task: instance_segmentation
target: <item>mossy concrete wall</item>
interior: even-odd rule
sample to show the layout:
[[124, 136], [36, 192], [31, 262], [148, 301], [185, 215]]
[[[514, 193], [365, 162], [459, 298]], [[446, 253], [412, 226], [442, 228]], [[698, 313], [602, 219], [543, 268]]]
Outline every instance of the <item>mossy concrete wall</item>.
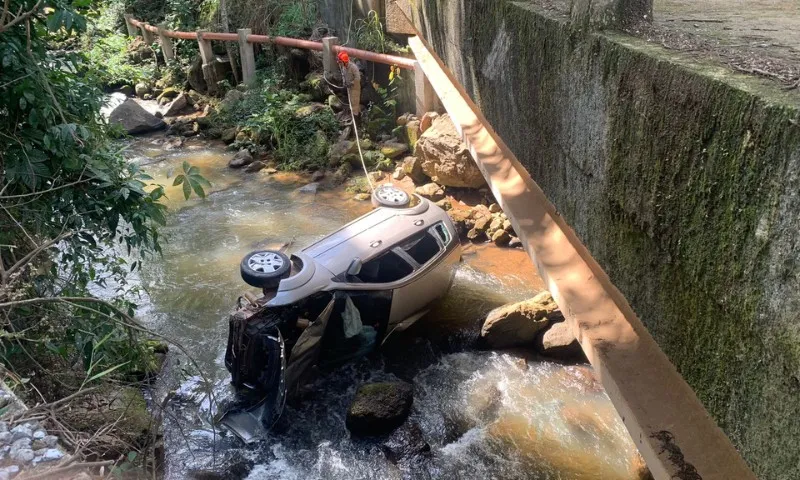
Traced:
[[525, 2], [470, 0], [417, 0], [414, 18], [420, 31], [462, 83], [475, 102], [630, 301], [638, 315], [761, 479], [800, 479], [800, 178], [800, 95], [715, 67], [698, 64], [636, 39], [610, 33], [580, 33], [564, 18]]

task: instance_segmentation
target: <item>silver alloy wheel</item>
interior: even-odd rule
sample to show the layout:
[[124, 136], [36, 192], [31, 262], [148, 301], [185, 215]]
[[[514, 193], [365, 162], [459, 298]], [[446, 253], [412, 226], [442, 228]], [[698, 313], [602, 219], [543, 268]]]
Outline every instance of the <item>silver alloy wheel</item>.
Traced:
[[407, 206], [410, 202], [410, 197], [405, 191], [392, 185], [382, 185], [375, 190], [374, 195], [377, 204], [382, 206], [399, 207]]
[[268, 273], [273, 273], [284, 267], [284, 260], [277, 254], [273, 252], [268, 252], [260, 252], [253, 255], [248, 259], [248, 266], [253, 270], [257, 272]]

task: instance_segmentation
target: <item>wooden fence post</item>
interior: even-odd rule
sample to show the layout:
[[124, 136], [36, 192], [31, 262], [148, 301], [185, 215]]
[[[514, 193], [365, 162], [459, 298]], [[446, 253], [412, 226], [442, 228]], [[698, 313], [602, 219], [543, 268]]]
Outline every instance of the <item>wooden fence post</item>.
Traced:
[[416, 114], [420, 117], [426, 112], [435, 110], [436, 97], [432, 85], [425, 74], [419, 62], [414, 62], [414, 69], [415, 92], [416, 108]]
[[164, 23], [158, 25], [158, 33], [159, 39], [164, 57], [166, 61], [172, 61], [175, 59], [174, 48], [173, 43], [171, 38], [166, 36], [164, 33], [167, 29]]
[[125, 14], [124, 16], [128, 34], [130, 37], [134, 37], [138, 36], [139, 32], [138, 29], [129, 21], [133, 18], [133, 14]]
[[255, 80], [255, 66], [254, 49], [253, 44], [249, 43], [246, 37], [252, 33], [251, 28], [237, 29], [241, 65], [242, 71], [242, 82], [246, 85], [252, 85]]
[[154, 41], [154, 39], [152, 33], [146, 28], [150, 26], [149, 25], [148, 23], [142, 23], [140, 28], [143, 39], [146, 45], [151, 45]]
[[210, 41], [203, 38], [203, 34], [207, 32], [198, 29], [197, 34], [197, 38], [202, 61], [202, 68], [203, 76], [206, 82], [208, 93], [216, 93], [218, 87], [217, 84], [216, 72], [214, 68], [214, 63], [216, 60], [211, 43]]
[[339, 71], [335, 47], [339, 45], [338, 37], [326, 37], [322, 39], [323, 49], [323, 65], [325, 77], [331, 80], [339, 80], [341, 76]]

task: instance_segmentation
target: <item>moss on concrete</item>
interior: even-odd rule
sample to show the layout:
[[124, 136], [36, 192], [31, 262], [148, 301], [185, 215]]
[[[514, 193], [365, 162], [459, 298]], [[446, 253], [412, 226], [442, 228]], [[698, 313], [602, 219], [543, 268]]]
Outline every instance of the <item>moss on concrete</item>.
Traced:
[[614, 33], [587, 34], [527, 3], [427, 0], [419, 5], [420, 28], [485, 114], [632, 304], [644, 323], [758, 475], [767, 479], [800, 478], [800, 454], [794, 440], [800, 436], [800, 327], [800, 269], [796, 256], [800, 225], [800, 95], [780, 90], [765, 81], [696, 62], [641, 41]]

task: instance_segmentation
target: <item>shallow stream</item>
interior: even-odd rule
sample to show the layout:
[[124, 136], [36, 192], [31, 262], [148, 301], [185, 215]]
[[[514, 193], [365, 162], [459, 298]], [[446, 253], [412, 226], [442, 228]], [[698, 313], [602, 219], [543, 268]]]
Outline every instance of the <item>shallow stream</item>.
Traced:
[[[166, 477], [171, 479], [188, 478], [193, 471], [208, 469], [226, 472], [224, 478], [279, 479], [392, 479], [396, 478], [477, 479], [634, 479], [635, 448], [604, 392], [587, 366], [565, 366], [516, 353], [476, 351], [473, 347], [481, 318], [493, 307], [532, 296], [542, 287], [523, 251], [467, 246], [449, 297], [382, 355], [375, 355], [341, 368], [318, 380], [304, 399], [288, 406], [276, 429], [263, 442], [246, 447], [224, 432], [214, 432], [206, 421], [211, 409], [198, 378], [184, 372], [185, 362], [172, 355], [168, 370], [175, 401], [165, 414]], [[152, 328], [182, 343], [210, 377], [216, 396], [225, 396], [228, 376], [223, 364], [228, 315], [239, 296], [249, 289], [238, 276], [240, 258], [251, 250], [289, 243], [290, 252], [302, 248], [370, 209], [368, 203], [355, 201], [340, 187], [311, 194], [298, 191], [309, 180], [294, 174], [243, 173], [225, 167], [232, 154], [218, 145], [191, 140], [182, 148], [166, 152], [162, 137], [144, 137], [132, 143], [127, 154], [158, 181], [169, 185], [185, 159], [199, 168], [215, 187], [206, 200], [184, 201], [178, 186], [167, 188], [171, 213], [165, 233], [164, 254], [141, 272], [140, 317]], [[352, 440], [344, 425], [347, 407], [357, 387], [365, 381], [395, 378], [413, 380], [415, 391], [410, 433], [430, 444], [430, 452], [390, 461], [381, 448], [384, 439]]]

